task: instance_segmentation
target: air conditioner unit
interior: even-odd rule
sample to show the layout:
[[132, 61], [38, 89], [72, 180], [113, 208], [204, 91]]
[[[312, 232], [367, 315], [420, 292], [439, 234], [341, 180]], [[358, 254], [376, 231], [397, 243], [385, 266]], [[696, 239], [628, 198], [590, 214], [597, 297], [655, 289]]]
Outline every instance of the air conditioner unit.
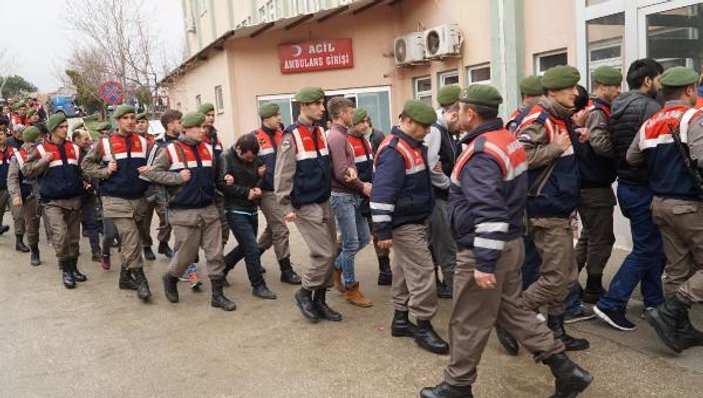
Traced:
[[394, 42], [394, 60], [396, 66], [406, 65], [423, 62], [425, 53], [423, 45], [423, 32], [414, 32], [395, 37]]
[[423, 46], [425, 50], [425, 57], [431, 59], [460, 55], [463, 41], [463, 37], [461, 32], [457, 25], [451, 24], [445, 24], [425, 30], [423, 33]]

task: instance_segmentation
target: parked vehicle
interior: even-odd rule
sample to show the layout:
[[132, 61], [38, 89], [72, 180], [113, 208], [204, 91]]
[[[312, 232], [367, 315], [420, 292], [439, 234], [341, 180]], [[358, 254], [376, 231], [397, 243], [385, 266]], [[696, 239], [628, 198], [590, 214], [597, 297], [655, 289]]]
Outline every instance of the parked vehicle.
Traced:
[[80, 116], [80, 108], [75, 105], [74, 102], [73, 97], [68, 95], [55, 95], [51, 97], [50, 106], [51, 104], [51, 113], [62, 113], [68, 118]]

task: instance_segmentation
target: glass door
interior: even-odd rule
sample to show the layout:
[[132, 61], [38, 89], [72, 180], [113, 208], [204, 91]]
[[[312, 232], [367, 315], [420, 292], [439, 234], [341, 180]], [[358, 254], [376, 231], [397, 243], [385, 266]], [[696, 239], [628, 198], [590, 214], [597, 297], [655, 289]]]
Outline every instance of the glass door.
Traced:
[[687, 66], [700, 71], [703, 64], [703, 1], [676, 0], [653, 5], [638, 9], [638, 41], [640, 57], [650, 57], [656, 59], [666, 68], [674, 66]]

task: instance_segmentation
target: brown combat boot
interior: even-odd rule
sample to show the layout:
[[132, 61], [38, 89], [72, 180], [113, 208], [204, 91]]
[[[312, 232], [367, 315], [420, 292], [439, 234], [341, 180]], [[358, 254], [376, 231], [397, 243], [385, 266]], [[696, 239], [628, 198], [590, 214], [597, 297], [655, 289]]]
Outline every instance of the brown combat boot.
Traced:
[[370, 300], [363, 295], [359, 289], [359, 284], [357, 281], [353, 286], [349, 288], [344, 292], [344, 296], [349, 303], [361, 307], [370, 307], [374, 304]]
[[343, 294], [345, 293], [345, 289], [343, 284], [342, 281], [342, 272], [339, 268], [338, 270], [336, 267], [333, 270], [333, 276], [334, 288], [338, 293]]

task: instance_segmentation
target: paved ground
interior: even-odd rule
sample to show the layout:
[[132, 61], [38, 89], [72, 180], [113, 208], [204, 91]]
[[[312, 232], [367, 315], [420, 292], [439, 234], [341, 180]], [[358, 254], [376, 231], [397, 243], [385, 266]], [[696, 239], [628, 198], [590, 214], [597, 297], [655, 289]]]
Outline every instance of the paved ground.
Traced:
[[[4, 260], [0, 266], [0, 397], [415, 397], [421, 387], [438, 383], [448, 357], [430, 354], [419, 349], [412, 340], [391, 338], [387, 329], [392, 312], [388, 289], [375, 286], [376, 264], [372, 249], [362, 251], [358, 264], [362, 289], [376, 302], [371, 309], [353, 308], [332, 292], [328, 301], [345, 316], [344, 322], [312, 325], [303, 320], [292, 299], [295, 288], [280, 283], [272, 252], [264, 256], [269, 285], [280, 297], [275, 301], [264, 301], [251, 296], [244, 268], [241, 264], [230, 278], [234, 285], [225, 291], [240, 307], [230, 314], [210, 307], [208, 289], [196, 294], [181, 284], [181, 303], [173, 306], [164, 299], [159, 277], [167, 265], [163, 256], [146, 266], [154, 295], [151, 305], [142, 305], [133, 294], [117, 289], [117, 270], [104, 271], [83, 254], [80, 267], [91, 279], [73, 291], [63, 289], [52, 252], [43, 244], [43, 265], [34, 269], [28, 265], [28, 256], [12, 251], [11, 236], [0, 236], [0, 255]], [[593, 349], [571, 356], [595, 374], [595, 381], [584, 397], [697, 397], [703, 390], [703, 348], [696, 348], [678, 356], [666, 350], [640, 316], [641, 304], [635, 300], [629, 313], [639, 327], [634, 333], [617, 333], [597, 321], [578, 324], [569, 330], [590, 339]], [[551, 394], [553, 381], [547, 367], [535, 364], [524, 352], [516, 359], [503, 354], [492, 337], [483, 359], [475, 392], [478, 397], [545, 397]], [[450, 302], [442, 300], [435, 328], [446, 337]], [[291, 244], [295, 263], [305, 264], [305, 247], [296, 231]], [[696, 308], [695, 322], [701, 324], [700, 308]], [[622, 253], [617, 252], [612, 264], [619, 264]]]

